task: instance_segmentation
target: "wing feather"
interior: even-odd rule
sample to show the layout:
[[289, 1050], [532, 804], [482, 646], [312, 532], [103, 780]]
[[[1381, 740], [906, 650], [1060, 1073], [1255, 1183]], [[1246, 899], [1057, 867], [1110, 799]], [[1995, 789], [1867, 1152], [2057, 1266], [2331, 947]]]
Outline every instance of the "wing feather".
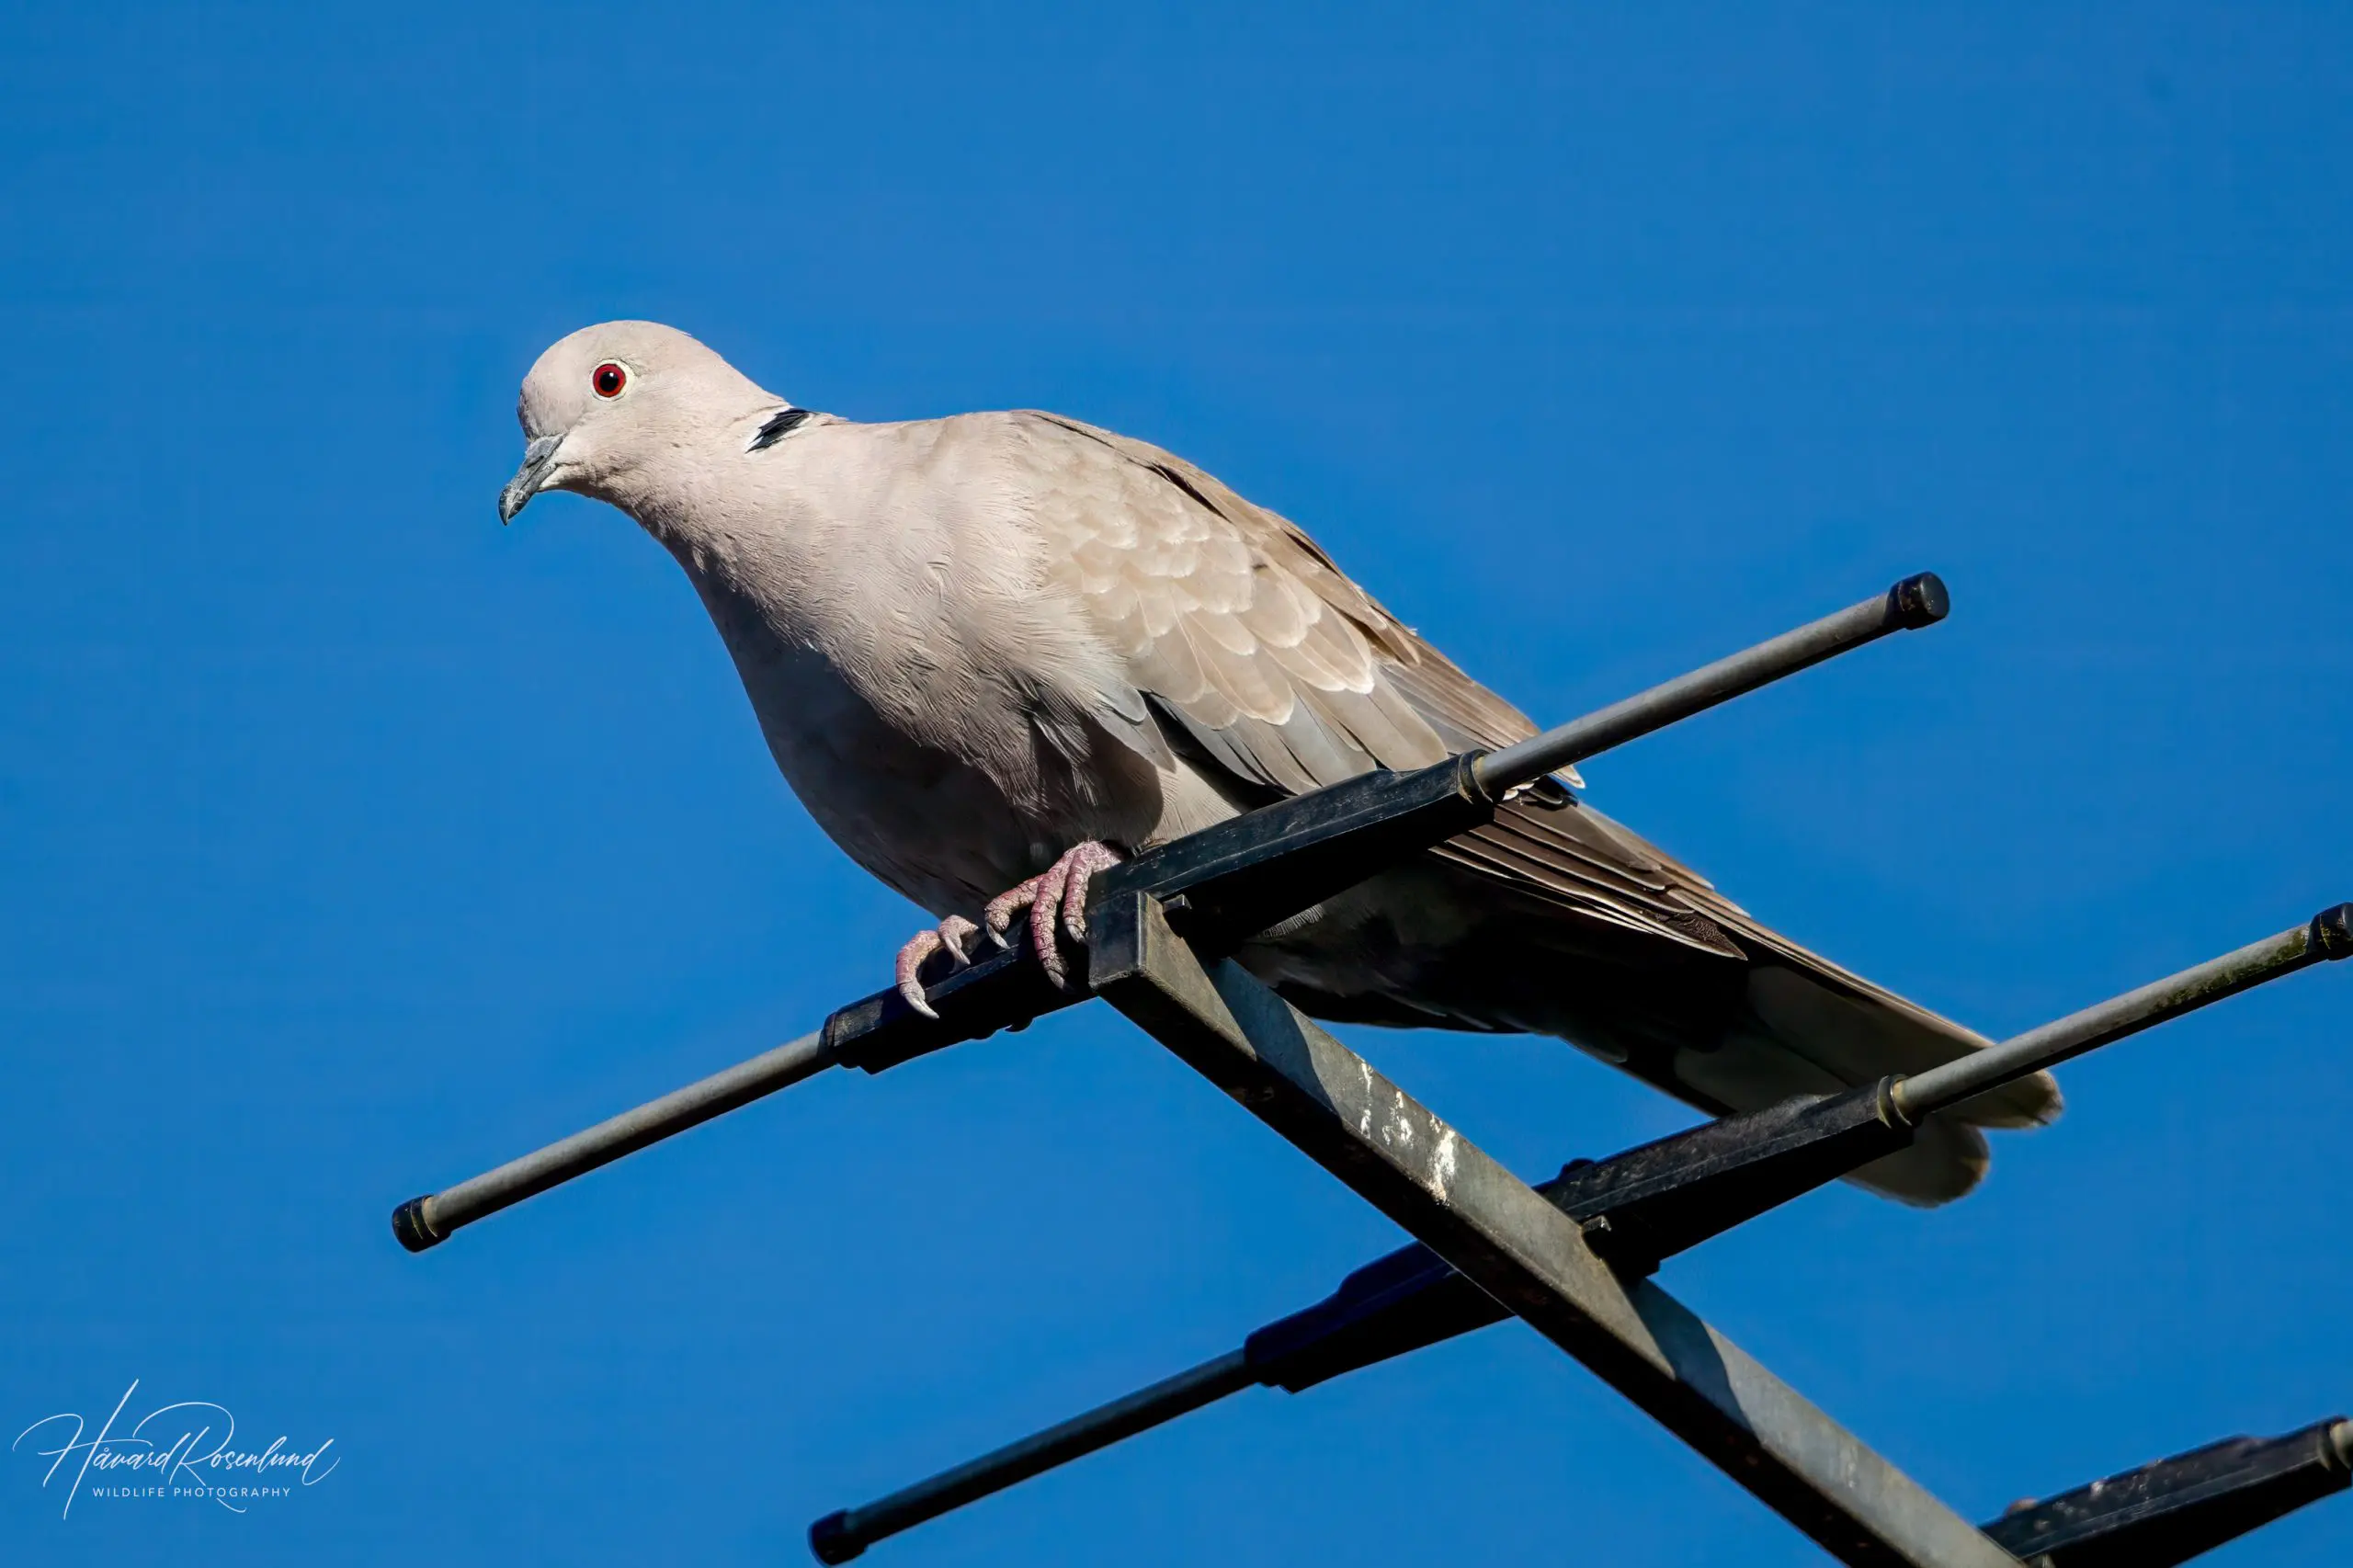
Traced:
[[[1499, 747], [1536, 733], [1528, 717], [1458, 667], [1357, 585], [1293, 523], [1241, 497], [1209, 474], [1157, 448], [1053, 415], [1010, 415], [1058, 483], [1046, 523], [1065, 532], [1051, 556], [1070, 561], [1070, 577], [1176, 744], [1185, 744], [1247, 791], [1302, 792], [1376, 767], [1412, 769], [1469, 747]], [[1763, 926], [1697, 873], [1564, 791], [1552, 801], [1526, 797], [1505, 802], [1493, 823], [1439, 847], [1438, 857], [1543, 906], [1749, 966], [1748, 1008], [1771, 1037], [1682, 1052], [1668, 1088], [1714, 1108], [1796, 1085], [1849, 1083], [1949, 1059], [1984, 1040], [1861, 979]], [[2015, 1126], [2049, 1119], [2058, 1109], [2056, 1088], [2043, 1076], [1964, 1107], [1967, 1121]], [[1982, 1139], [1958, 1127], [1922, 1160], [1951, 1176], [1982, 1168]], [[1929, 1197], [1926, 1179], [1897, 1178], [1901, 1162], [1870, 1179], [1908, 1196]]]

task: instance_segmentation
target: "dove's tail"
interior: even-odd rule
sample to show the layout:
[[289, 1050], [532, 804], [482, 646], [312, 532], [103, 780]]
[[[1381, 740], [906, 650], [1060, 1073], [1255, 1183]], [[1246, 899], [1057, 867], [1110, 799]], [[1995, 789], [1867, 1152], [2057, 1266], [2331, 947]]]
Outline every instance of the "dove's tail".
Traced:
[[[1725, 903], [1709, 909], [1704, 929], [1687, 940], [1663, 940], [1657, 927], [1618, 923], [1507, 889], [1469, 869], [1433, 860], [1387, 874], [1326, 906], [1322, 921], [1245, 949], [1241, 960], [1306, 1012], [1339, 1021], [1554, 1035], [1714, 1115], [1760, 1108], [1796, 1094], [1834, 1092], [1892, 1074], [1914, 1074], [1987, 1046], [1988, 1040], [1812, 954]], [[2058, 1116], [2062, 1098], [2049, 1075], [2040, 1074], [1929, 1118], [1912, 1147], [1862, 1168], [1851, 1180], [1911, 1204], [1936, 1205], [1969, 1193], [1990, 1164], [1984, 1128], [2032, 1128]]]
[[[1733, 1109], [1750, 1109], [1798, 1093], [1829, 1091], [1893, 1074], [1916, 1074], [1991, 1044], [1985, 1038], [1872, 984], [1760, 927], [1737, 932], [1733, 940], [1756, 953], [1745, 977], [1744, 1006], [1730, 1022], [1715, 1049], [1677, 1052], [1674, 1093], [1699, 1103], [1692, 1092]], [[2047, 1124], [2061, 1113], [2063, 1097], [2050, 1074], [2039, 1074], [1927, 1119], [1911, 1147], [1865, 1167], [1852, 1178], [1860, 1185], [1908, 1202], [1935, 1205], [1964, 1195], [1976, 1186], [1990, 1164], [1984, 1128], [2022, 1129]]]

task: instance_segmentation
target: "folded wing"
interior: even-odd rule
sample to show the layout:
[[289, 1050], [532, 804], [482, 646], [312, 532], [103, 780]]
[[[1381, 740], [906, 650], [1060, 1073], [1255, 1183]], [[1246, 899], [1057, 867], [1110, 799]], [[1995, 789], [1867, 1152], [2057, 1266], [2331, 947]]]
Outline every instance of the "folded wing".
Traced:
[[[1148, 715], [1151, 751], [1177, 753], [1240, 805], [1302, 792], [1377, 767], [1417, 768], [1461, 749], [1503, 745], [1535, 733], [1527, 716], [1470, 677], [1349, 580], [1303, 531], [1163, 449], [1053, 415], [1006, 415], [1038, 482], [1030, 494], [1057, 564], [1124, 661], [1129, 688], [1096, 694], [1108, 722]], [[1466, 925], [1465, 953], [1397, 964], [1394, 977], [1359, 976], [1358, 987], [1403, 987], [1393, 995], [1343, 994], [1303, 983], [1296, 999], [1335, 1016], [1554, 1032], [1714, 1114], [1923, 1069], [1987, 1044], [1984, 1038], [1855, 975], [1761, 926], [1694, 871], [1562, 790], [1539, 789], [1503, 805], [1495, 822], [1435, 849], [1442, 886], [1495, 904], [1494, 917]], [[1861, 1174], [1865, 1184], [1914, 1202], [1943, 1201], [1972, 1187], [1987, 1163], [1979, 1126], [2035, 1126], [2058, 1114], [2057, 1086], [2044, 1074], [1972, 1101], [1927, 1128], [1918, 1146]], [[1499, 963], [1552, 961], [1574, 994], [1481, 1006]], [[1617, 967], [1593, 955], [1631, 954]]]

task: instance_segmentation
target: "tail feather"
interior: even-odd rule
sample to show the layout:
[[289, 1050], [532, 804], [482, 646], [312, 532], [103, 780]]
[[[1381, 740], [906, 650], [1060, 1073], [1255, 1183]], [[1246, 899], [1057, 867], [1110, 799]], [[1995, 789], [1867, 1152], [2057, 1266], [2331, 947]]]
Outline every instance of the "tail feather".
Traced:
[[[1829, 1094], [1895, 1074], [1912, 1074], [1985, 1047], [1986, 1039], [1817, 957], [1723, 903], [1709, 909], [1707, 928], [1672, 943], [1627, 921], [1601, 919], [1524, 886], [1501, 885], [1477, 865], [1427, 861], [1390, 872], [1325, 904], [1316, 916], [1251, 945], [1242, 960], [1310, 1014], [1344, 1022], [1552, 1034], [1712, 1115], [1758, 1109], [1796, 1094]], [[1855, 1173], [1854, 1183], [1910, 1204], [1938, 1204], [1967, 1194], [1984, 1175], [1990, 1157], [1981, 1129], [2044, 1125], [2060, 1114], [2061, 1096], [2048, 1074], [2038, 1074], [1929, 1118], [1913, 1147]]]
[[[1795, 1096], [1834, 1094], [1859, 1082], [1872, 1082], [1881, 1072], [1851, 1076], [1832, 1071], [1773, 1036], [1744, 1028], [1711, 1050], [1682, 1049], [1671, 1060], [1678, 1096], [1737, 1111], [1760, 1108]], [[1857, 1186], [1915, 1206], [1933, 1206], [1961, 1198], [1975, 1187], [1990, 1165], [1990, 1152], [1983, 1133], [1972, 1123], [1941, 1115], [1927, 1119], [1911, 1146], [1862, 1167], [1847, 1178]]]
[[[1761, 964], [1750, 971], [1746, 996], [1756, 1016], [1778, 1040], [1851, 1084], [1890, 1074], [1917, 1074], [1988, 1046], [1987, 1039], [1806, 954], [1808, 967], [1802, 970], [1774, 963]], [[2060, 1114], [2063, 1099], [2049, 1074], [2039, 1074], [1974, 1098], [1961, 1108], [1961, 1119], [1982, 1126], [2018, 1130], [2047, 1125]]]

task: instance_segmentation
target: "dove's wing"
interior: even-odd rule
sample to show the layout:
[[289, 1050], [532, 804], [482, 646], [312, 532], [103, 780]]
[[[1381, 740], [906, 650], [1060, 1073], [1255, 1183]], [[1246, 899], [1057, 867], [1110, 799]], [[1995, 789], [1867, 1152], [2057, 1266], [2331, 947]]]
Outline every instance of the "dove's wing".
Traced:
[[[1040, 487], [1039, 519], [1055, 544], [1051, 554], [1124, 658], [1134, 687], [1165, 721], [1176, 746], [1215, 764], [1248, 792], [1297, 794], [1373, 768], [1418, 768], [1470, 746], [1499, 747], [1536, 733], [1527, 716], [1472, 678], [1359, 588], [1293, 523], [1239, 496], [1206, 472], [1153, 446], [1048, 414], [1014, 415], [1042, 460], [1063, 470]], [[1476, 870], [1614, 924], [1740, 958], [1713, 916], [1745, 919], [1700, 876], [1591, 810], [1510, 803], [1494, 823], [1440, 851]]]
[[[1133, 683], [1198, 747], [1241, 781], [1285, 793], [1302, 791], [1381, 766], [1408, 768], [1441, 759], [1449, 744], [1390, 675], [1434, 657], [1414, 635], [1347, 579], [1303, 534], [1281, 518], [1249, 505], [1203, 472], [1156, 449], [1055, 415], [1011, 415], [1040, 466], [1033, 514], [1052, 542], [1051, 556], [1123, 658]], [[1526, 726], [1526, 721], [1450, 667], [1467, 711], [1488, 722]]]
[[[1284, 517], [1249, 502], [1199, 468], [1155, 447], [1054, 415], [1011, 415], [1041, 474], [1034, 499], [1054, 565], [1111, 640], [1167, 742], [1245, 801], [1299, 792], [1379, 767], [1415, 768], [1469, 746], [1500, 746], [1535, 733], [1528, 717], [1468, 676], [1347, 578], [1308, 536]], [[1711, 1110], [1746, 1108], [1734, 1102], [1928, 1067], [1986, 1043], [1983, 1038], [1840, 968], [1760, 925], [1695, 871], [1564, 792], [1506, 802], [1494, 823], [1439, 847], [1439, 858], [1571, 920], [1592, 920], [1749, 966], [1750, 1028], [1718, 1056], [1707, 1087], [1689, 1073], [1646, 1077]], [[2040, 1077], [1968, 1107], [1966, 1120], [1992, 1125], [2038, 1124], [2056, 1114], [2056, 1086]]]

